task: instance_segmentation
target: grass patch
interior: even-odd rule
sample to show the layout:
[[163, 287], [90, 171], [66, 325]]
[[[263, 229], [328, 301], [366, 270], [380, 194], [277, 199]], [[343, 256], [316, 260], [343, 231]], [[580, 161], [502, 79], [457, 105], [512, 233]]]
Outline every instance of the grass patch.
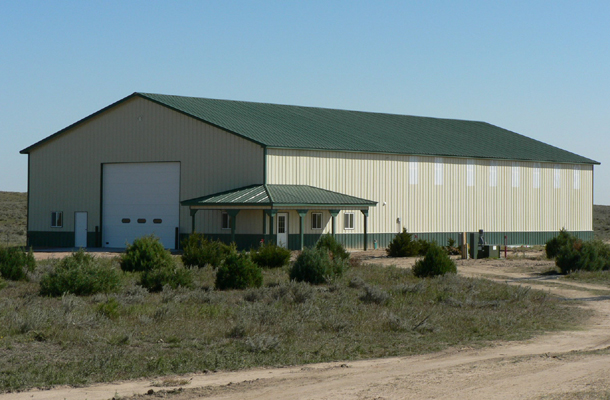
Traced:
[[566, 275], [561, 278], [563, 279], [567, 279], [576, 281], [580, 282], [596, 284], [601, 284], [610, 286], [610, 271], [607, 270], [603, 271], [576, 271]]
[[[414, 277], [408, 269], [354, 264], [344, 275], [318, 286], [288, 281], [287, 268], [263, 271], [263, 287], [245, 290], [214, 291], [214, 272], [209, 268], [193, 269], [193, 288], [165, 286], [159, 293], [150, 293], [138, 285], [137, 277], [130, 273], [122, 274], [121, 290], [110, 295], [39, 297], [38, 274], [29, 281], [12, 282], [1, 291], [0, 310], [0, 392], [66, 384], [76, 385], [213, 370], [233, 370], [263, 366], [276, 366], [418, 354], [436, 351], [452, 346], [482, 346], [495, 340], [521, 340], [541, 332], [568, 328], [588, 317], [588, 313], [572, 303], [559, 301], [543, 292], [449, 274], [438, 278], [421, 279]], [[41, 264], [38, 269], [43, 271], [49, 267]]]

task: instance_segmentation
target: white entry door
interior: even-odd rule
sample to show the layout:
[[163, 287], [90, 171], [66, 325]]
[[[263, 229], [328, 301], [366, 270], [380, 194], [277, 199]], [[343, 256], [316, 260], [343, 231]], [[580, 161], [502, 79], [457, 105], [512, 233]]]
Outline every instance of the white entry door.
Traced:
[[75, 234], [75, 248], [86, 248], [87, 246], [88, 221], [88, 216], [87, 212], [75, 212], [75, 222], [74, 226]]
[[288, 247], [288, 213], [277, 213], [277, 245], [286, 248]]

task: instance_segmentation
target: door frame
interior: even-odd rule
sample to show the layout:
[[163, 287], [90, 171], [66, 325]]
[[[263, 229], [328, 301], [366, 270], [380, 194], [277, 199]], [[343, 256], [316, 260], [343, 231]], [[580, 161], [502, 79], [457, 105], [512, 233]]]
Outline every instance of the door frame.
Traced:
[[[74, 214], [74, 248], [87, 248], [88, 224], [88, 211], [75, 211]], [[78, 224], [79, 219], [78, 216], [80, 215], [84, 215], [84, 220], [85, 226], [84, 233], [79, 230], [80, 228]], [[84, 243], [84, 245], [78, 245]]]
[[[289, 225], [289, 214], [288, 212], [284, 212], [280, 213], [278, 212], [276, 216], [276, 229], [277, 245], [281, 247], [288, 248]], [[280, 237], [279, 226], [280, 216], [286, 217], [285, 218], [285, 233], [281, 234], [281, 236]], [[281, 241], [281, 238], [285, 239], [285, 241]]]

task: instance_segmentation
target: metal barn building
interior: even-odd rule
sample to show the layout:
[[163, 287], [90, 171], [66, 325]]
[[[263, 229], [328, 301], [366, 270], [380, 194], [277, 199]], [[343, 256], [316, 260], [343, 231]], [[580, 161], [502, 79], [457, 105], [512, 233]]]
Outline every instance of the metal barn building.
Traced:
[[450, 236], [457, 240], [461, 232], [485, 231], [488, 243], [502, 243], [506, 234], [509, 244], [540, 244], [564, 228], [583, 238], [592, 238], [593, 169], [595, 161], [483, 122], [444, 119], [140, 93], [135, 93], [20, 151], [28, 156], [28, 244], [35, 247], [97, 247], [120, 248], [139, 236], [155, 233], [167, 248], [176, 248], [184, 237], [194, 231], [227, 241], [235, 241], [242, 249], [259, 243], [262, 238], [295, 249], [313, 245], [321, 234], [332, 233], [349, 248], [384, 247], [403, 227], [421, 237], [444, 244]]

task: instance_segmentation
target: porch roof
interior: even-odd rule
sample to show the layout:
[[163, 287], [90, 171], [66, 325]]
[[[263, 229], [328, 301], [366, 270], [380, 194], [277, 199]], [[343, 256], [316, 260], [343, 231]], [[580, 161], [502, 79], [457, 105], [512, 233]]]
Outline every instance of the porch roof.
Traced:
[[359, 198], [341, 193], [306, 185], [262, 184], [258, 184], [187, 200], [182, 201], [180, 205], [187, 206], [193, 209], [211, 209], [234, 208], [241, 206], [249, 208], [272, 209], [287, 207], [330, 207], [340, 209], [361, 209], [376, 206], [377, 202]]

